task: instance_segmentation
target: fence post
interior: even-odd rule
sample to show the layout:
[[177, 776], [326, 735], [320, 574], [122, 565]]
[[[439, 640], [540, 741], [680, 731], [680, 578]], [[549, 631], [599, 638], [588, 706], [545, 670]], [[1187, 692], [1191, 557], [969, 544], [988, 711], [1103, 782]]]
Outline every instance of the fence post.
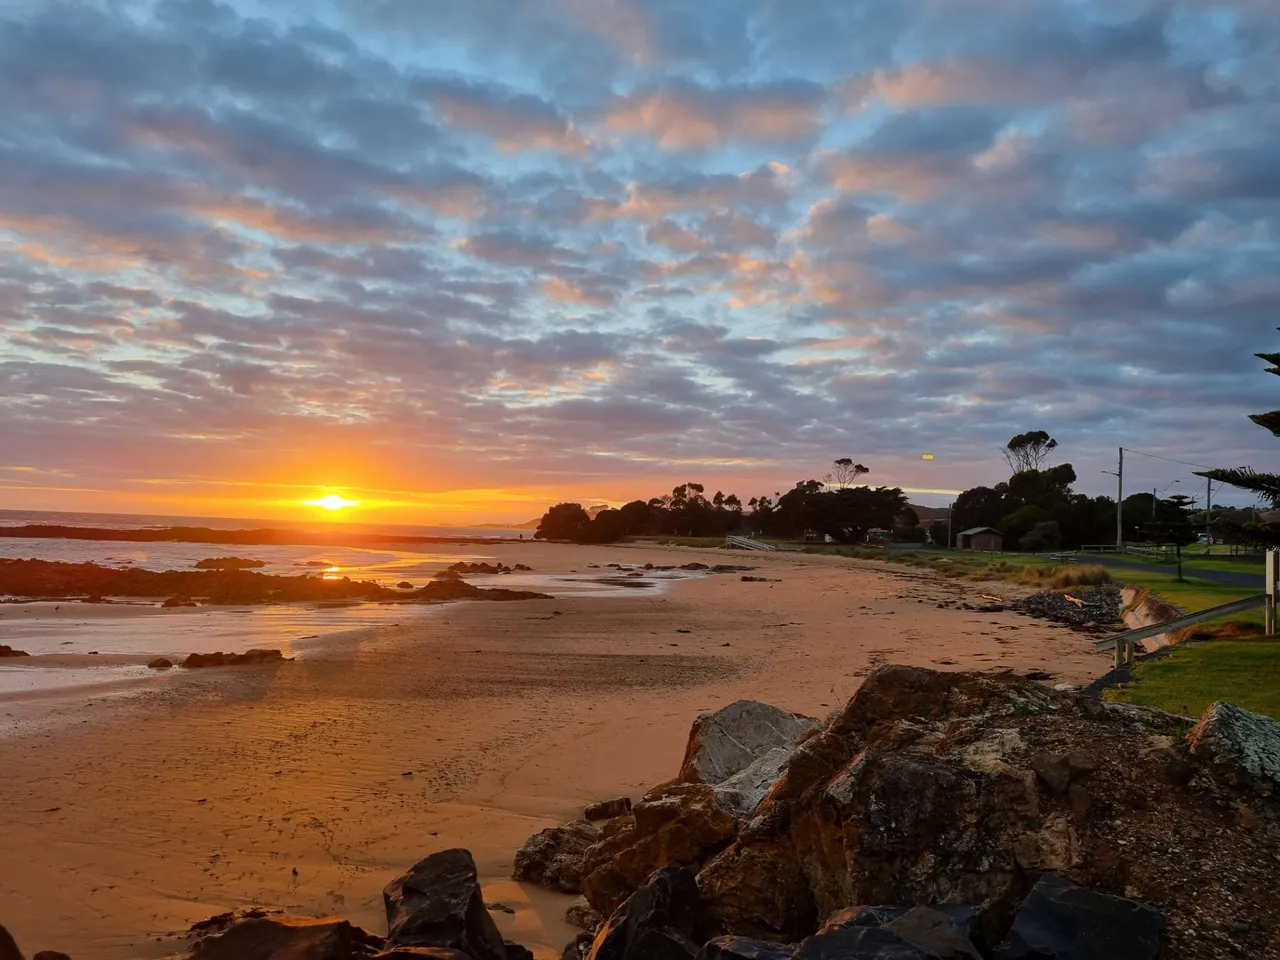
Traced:
[[1265, 618], [1267, 635], [1275, 635], [1277, 626], [1277, 603], [1278, 581], [1280, 581], [1280, 549], [1268, 549], [1265, 556], [1265, 580], [1267, 597]]

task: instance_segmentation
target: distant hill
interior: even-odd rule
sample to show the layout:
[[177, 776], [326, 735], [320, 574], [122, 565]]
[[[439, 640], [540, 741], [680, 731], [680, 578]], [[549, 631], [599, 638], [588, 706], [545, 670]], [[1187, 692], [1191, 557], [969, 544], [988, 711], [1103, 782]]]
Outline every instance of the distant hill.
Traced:
[[472, 529], [483, 529], [536, 530], [542, 519], [538, 518], [520, 523], [493, 523], [493, 522], [473, 524], [466, 525]]

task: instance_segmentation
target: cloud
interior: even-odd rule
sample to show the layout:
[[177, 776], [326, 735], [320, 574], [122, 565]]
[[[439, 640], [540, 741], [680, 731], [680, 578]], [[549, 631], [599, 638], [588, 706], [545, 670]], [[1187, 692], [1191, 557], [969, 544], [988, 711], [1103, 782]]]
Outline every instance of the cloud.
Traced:
[[782, 80], [764, 84], [709, 88], [690, 81], [672, 81], [658, 87], [618, 97], [605, 109], [604, 126], [623, 133], [647, 135], [665, 150], [708, 150], [733, 139], [754, 143], [783, 143], [808, 139], [817, 133], [821, 123], [820, 112], [828, 93], [821, 85], [801, 80]]
[[[834, 454], [858, 455], [880, 480], [925, 488], [999, 480], [995, 449], [1014, 432], [1044, 426], [1084, 476], [1139, 433], [1145, 448], [1198, 462], [1261, 462], [1266, 451], [1241, 396], [1276, 309], [1280, 237], [1275, 96], [1280, 25], [1265, 0], [1076, 2], [764, 0], [746, 7], [731, 0], [484, 0], [443, 6], [402, 0], [261, 5], [242, 0], [147, 0], [126, 4], [18, 2], [0, 14], [0, 445], [69, 487], [127, 498], [150, 476], [255, 490], [326, 472], [386, 490], [491, 490], [496, 473], [543, 496], [647, 495], [695, 475], [749, 497], [822, 472]], [[78, 506], [71, 493], [30, 492], [23, 505]], [[917, 461], [923, 447], [948, 465], [945, 485]]]

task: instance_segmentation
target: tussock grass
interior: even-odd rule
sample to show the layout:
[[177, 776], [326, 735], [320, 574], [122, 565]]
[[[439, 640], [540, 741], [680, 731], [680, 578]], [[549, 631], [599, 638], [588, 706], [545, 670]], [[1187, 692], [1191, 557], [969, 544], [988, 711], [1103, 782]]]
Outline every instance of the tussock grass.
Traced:
[[1095, 586], [1114, 582], [1111, 574], [1100, 565], [1073, 565], [1071, 566], [1027, 566], [1019, 570], [1015, 578], [1018, 582], [1039, 587], [1043, 589], [1065, 589], [1082, 586]]

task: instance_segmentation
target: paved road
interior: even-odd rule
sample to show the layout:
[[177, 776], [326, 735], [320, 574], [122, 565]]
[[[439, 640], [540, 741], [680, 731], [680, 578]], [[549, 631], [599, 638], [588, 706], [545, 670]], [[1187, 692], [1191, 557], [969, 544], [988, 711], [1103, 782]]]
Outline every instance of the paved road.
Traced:
[[[1256, 588], [1261, 592], [1265, 587], [1264, 576], [1261, 571], [1255, 574], [1232, 571], [1187, 567], [1184, 561], [1184, 576], [1249, 588]], [[1147, 564], [1102, 554], [1080, 555], [1080, 562], [1096, 563], [1108, 567], [1146, 571], [1175, 572], [1176, 568], [1172, 566]]]

